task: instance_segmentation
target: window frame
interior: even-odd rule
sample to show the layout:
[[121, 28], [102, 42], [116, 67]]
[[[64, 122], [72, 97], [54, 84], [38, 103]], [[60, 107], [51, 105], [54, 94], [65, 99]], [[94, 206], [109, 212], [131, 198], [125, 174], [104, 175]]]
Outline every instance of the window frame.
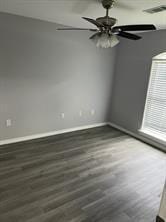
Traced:
[[166, 62], [166, 53], [163, 53], [157, 56], [152, 59], [152, 63], [151, 67], [149, 80], [148, 85], [146, 96], [146, 98], [144, 108], [143, 116], [142, 120], [141, 127], [139, 130], [139, 133], [148, 138], [165, 145], [166, 143], [166, 138], [163, 138], [163, 137], [160, 133], [154, 132], [153, 129], [151, 133], [150, 130], [146, 130], [145, 124], [143, 123], [145, 123], [146, 115], [148, 107], [148, 97], [150, 93], [151, 86], [153, 78], [153, 67], [155, 66], [155, 62], [159, 61], [163, 61]]

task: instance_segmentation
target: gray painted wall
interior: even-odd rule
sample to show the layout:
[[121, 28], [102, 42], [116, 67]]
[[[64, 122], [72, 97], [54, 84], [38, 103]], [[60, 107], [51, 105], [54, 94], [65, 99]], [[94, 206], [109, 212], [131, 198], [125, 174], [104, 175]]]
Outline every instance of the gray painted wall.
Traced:
[[165, 185], [162, 197], [160, 208], [159, 212], [159, 216], [165, 221], [166, 221], [166, 183]]
[[[114, 69], [115, 49], [109, 50], [100, 50], [95, 47], [92, 42], [88, 39], [92, 33], [86, 32], [56, 32], [57, 25], [55, 24], [18, 16], [0, 13], [0, 109], [0, 140], [47, 132], [55, 130], [63, 129], [108, 121], [111, 93], [112, 78]], [[12, 119], [12, 124], [10, 128], [6, 126], [6, 119]], [[79, 112], [82, 109], [83, 116], [80, 119]], [[61, 119], [61, 113], [65, 113], [65, 119]], [[95, 115], [90, 115], [93, 108], [95, 111]]]
[[111, 122], [130, 131], [134, 133], [138, 133], [138, 129], [140, 129], [142, 121], [145, 102], [152, 61], [153, 57], [163, 52], [166, 52], [166, 30], [161, 30], [163, 31], [159, 31], [144, 33], [142, 33], [143, 39], [139, 41], [122, 40], [118, 48], [118, 53], [113, 84], [113, 88], [111, 104], [111, 116], [110, 118]]

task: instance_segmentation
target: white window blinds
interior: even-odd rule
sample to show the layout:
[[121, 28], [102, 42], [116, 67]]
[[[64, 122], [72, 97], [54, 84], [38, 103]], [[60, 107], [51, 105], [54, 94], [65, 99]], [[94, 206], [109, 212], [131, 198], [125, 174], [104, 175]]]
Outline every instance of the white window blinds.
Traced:
[[166, 60], [159, 60], [155, 59], [157, 60], [153, 60], [151, 74], [148, 91], [147, 95], [145, 108], [143, 121], [142, 128], [141, 130], [155, 137], [157, 137], [165, 141], [166, 141]]

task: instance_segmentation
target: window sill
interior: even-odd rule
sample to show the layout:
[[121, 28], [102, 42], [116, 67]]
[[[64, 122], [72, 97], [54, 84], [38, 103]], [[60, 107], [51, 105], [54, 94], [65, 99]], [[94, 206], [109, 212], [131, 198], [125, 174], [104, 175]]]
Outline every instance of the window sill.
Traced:
[[159, 134], [160, 133], [153, 132], [149, 130], [144, 129], [140, 129], [139, 132], [139, 134], [143, 135], [144, 137], [148, 137], [147, 138], [159, 143], [166, 145], [166, 137]]

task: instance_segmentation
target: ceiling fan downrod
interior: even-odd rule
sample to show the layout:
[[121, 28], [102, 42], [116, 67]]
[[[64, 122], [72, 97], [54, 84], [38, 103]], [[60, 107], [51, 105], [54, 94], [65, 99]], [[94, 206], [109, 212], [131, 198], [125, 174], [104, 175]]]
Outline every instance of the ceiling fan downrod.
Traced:
[[115, 25], [117, 20], [115, 18], [109, 17], [109, 10], [113, 7], [115, 2], [117, 1], [115, 0], [102, 0], [102, 4], [103, 6], [106, 10], [106, 16], [97, 18], [96, 21], [103, 25], [105, 28], [105, 29], [109, 29], [109, 27], [111, 27]]

